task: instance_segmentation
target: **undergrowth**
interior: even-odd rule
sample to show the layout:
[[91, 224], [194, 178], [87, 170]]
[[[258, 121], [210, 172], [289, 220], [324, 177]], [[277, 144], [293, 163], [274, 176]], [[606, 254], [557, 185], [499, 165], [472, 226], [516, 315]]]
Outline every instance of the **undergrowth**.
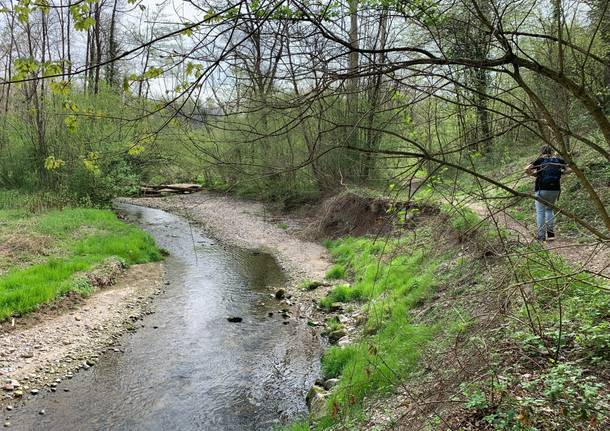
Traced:
[[489, 378], [476, 383], [462, 384], [462, 393], [466, 414], [460, 425], [479, 424], [479, 429], [536, 431], [547, 430], [610, 430], [610, 389], [607, 382], [607, 371], [610, 367], [610, 299], [608, 282], [577, 270], [557, 256], [536, 245], [523, 250], [514, 261], [515, 284], [523, 283], [522, 291], [525, 299], [514, 311], [516, 317], [496, 341], [498, 348], [491, 353], [495, 358]]

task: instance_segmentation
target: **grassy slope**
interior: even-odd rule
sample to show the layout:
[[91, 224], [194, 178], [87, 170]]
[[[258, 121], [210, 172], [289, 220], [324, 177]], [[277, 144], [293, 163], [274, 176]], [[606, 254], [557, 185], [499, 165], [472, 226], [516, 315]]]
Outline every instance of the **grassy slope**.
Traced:
[[[366, 398], [387, 396], [402, 382], [419, 370], [421, 355], [431, 342], [463, 330], [463, 315], [457, 306], [441, 318], [424, 320], [413, 318], [413, 311], [422, 306], [439, 287], [478, 272], [471, 270], [479, 264], [471, 259], [458, 256], [460, 248], [450, 246], [451, 238], [434, 235], [438, 225], [430, 224], [419, 228], [416, 232], [396, 238], [346, 238], [326, 243], [336, 263], [329, 272], [328, 278], [336, 278], [337, 274], [347, 274], [353, 284], [335, 286], [320, 302], [321, 308], [329, 308], [332, 302], [345, 302], [361, 308], [367, 317], [360, 330], [361, 337], [354, 343], [345, 347], [331, 346], [322, 359], [324, 378], [341, 377], [328, 402], [329, 415], [311, 428], [307, 423], [294, 424], [291, 429], [326, 429], [336, 424], [352, 429], [357, 428], [366, 415], [364, 408]], [[333, 329], [337, 329], [337, 322], [331, 322]], [[449, 270], [446, 262], [453, 262]], [[441, 242], [429, 241], [434, 237]], [[461, 229], [463, 224], [456, 223]]]
[[123, 223], [111, 211], [95, 209], [70, 208], [62, 210], [51, 210], [35, 213], [20, 209], [0, 209], [0, 243], [7, 245], [0, 249], [0, 321], [13, 315], [25, 313], [34, 310], [41, 304], [47, 303], [70, 291], [88, 289], [75, 277], [112, 257], [118, 258], [126, 265], [161, 260], [161, 253], [150, 236], [135, 226]]
[[[414, 386], [431, 364], [424, 361], [440, 361], [430, 350], [441, 352], [442, 347], [461, 340], [462, 361], [475, 360], [464, 353], [476, 351], [484, 365], [475, 383], [465, 380], [454, 388], [453, 411], [444, 415], [459, 429], [521, 430], [566, 429], [607, 429], [610, 424], [610, 391], [606, 383], [610, 366], [610, 297], [607, 282], [574, 272], [569, 265], [535, 245], [515, 251], [511, 259], [495, 258], [491, 264], [481, 257], [489, 250], [498, 248], [499, 242], [488, 226], [473, 232], [477, 217], [467, 211], [463, 216], [445, 210], [439, 220], [421, 225], [413, 232], [392, 238], [346, 238], [327, 243], [336, 263], [328, 274], [330, 279], [346, 274], [353, 284], [336, 286], [319, 304], [323, 309], [338, 301], [349, 303], [348, 308], [361, 309], [367, 317], [354, 344], [344, 347], [331, 347], [321, 359], [325, 378], [340, 377], [340, 381], [327, 400], [328, 416], [317, 422], [302, 422], [292, 425], [291, 430], [364, 429], [372, 400], [386, 398], [406, 382]], [[473, 334], [469, 328], [480, 326], [480, 315], [502, 315], [491, 332]], [[436, 298], [448, 286], [454, 286], [445, 309]], [[510, 303], [509, 310], [470, 308], [477, 301], [492, 307]], [[421, 318], [421, 308], [438, 309]], [[431, 421], [428, 429], [440, 429], [440, 423]], [[456, 374], [449, 368], [444, 371], [450, 376]], [[479, 298], [473, 301], [471, 295], [476, 291]]]

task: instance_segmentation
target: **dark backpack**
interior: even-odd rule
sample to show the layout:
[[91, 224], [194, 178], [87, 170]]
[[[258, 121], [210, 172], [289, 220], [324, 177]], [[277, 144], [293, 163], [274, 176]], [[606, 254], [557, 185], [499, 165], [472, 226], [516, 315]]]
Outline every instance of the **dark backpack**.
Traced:
[[560, 186], [560, 181], [565, 163], [563, 160], [557, 157], [549, 157], [542, 160], [539, 166], [537, 175], [539, 183], [539, 188], [542, 190], [558, 190]]

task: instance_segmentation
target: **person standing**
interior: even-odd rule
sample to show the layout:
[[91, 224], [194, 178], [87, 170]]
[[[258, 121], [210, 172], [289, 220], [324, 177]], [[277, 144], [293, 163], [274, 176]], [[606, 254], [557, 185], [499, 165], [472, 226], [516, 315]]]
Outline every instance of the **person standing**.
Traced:
[[[540, 155], [536, 160], [528, 165], [525, 170], [526, 174], [536, 177], [535, 186], [535, 196], [550, 204], [554, 205], [559, 198], [561, 189], [560, 185], [562, 176], [571, 172], [564, 159], [554, 154], [552, 147], [546, 145], [541, 148]], [[542, 241], [548, 240], [550, 241], [555, 239], [555, 220], [553, 208], [542, 202], [536, 199], [535, 203], [537, 232], [537, 240]]]

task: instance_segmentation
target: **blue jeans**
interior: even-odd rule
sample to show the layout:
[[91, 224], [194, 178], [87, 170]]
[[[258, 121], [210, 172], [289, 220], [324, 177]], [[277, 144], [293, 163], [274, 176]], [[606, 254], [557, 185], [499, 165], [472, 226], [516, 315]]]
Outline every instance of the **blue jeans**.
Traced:
[[[537, 231], [537, 240], [546, 240], [546, 232], [554, 232], [554, 216], [553, 209], [547, 206], [543, 203], [536, 200], [535, 203]], [[556, 202], [561, 191], [551, 190], [541, 190], [536, 192], [536, 196], [552, 204]]]

